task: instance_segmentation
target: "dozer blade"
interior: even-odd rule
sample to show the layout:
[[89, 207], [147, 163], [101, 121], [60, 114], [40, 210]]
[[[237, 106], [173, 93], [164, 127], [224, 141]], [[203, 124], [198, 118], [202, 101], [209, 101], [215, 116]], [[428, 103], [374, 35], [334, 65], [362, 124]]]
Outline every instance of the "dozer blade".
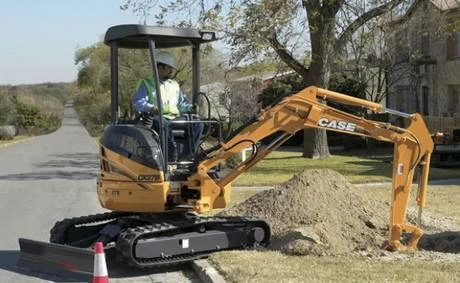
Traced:
[[94, 254], [92, 250], [57, 244], [44, 242], [21, 238], [19, 239], [20, 251], [20, 257], [18, 262], [18, 266], [25, 267], [44, 273], [66, 276], [74, 275], [77, 276], [85, 276], [93, 274], [94, 262]]

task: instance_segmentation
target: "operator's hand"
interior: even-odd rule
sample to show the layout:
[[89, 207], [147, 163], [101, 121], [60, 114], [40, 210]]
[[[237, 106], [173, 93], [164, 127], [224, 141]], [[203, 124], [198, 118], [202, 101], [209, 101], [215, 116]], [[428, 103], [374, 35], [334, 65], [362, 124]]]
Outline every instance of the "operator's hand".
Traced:
[[197, 114], [197, 110], [198, 106], [197, 104], [193, 104], [192, 107], [191, 113], [193, 114]]
[[150, 112], [154, 114], [158, 114], [159, 112], [157, 107], [155, 106], [153, 106], [150, 111]]

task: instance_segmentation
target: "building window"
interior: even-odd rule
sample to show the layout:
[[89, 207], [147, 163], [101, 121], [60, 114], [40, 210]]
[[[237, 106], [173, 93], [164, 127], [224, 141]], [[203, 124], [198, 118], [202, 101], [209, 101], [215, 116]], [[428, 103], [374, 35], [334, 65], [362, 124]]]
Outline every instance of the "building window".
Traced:
[[426, 33], [422, 35], [421, 40], [421, 50], [422, 56], [426, 58], [426, 57], [430, 57], [430, 38], [428, 34]]
[[395, 102], [394, 108], [395, 106], [396, 110], [400, 110], [399, 111], [407, 112], [409, 111], [408, 106], [410, 91], [410, 86], [405, 85], [401, 85], [396, 87], [395, 98], [393, 101]]
[[453, 114], [460, 112], [459, 102], [460, 92], [460, 85], [448, 85], [448, 101], [447, 110], [450, 116], [453, 116]]
[[447, 37], [447, 59], [450, 60], [456, 60], [460, 59], [460, 32], [453, 32], [452, 34]]
[[422, 89], [422, 107], [423, 115], [428, 116], [429, 114], [429, 88], [425, 86], [423, 86]]
[[396, 34], [395, 39], [394, 45], [395, 49], [395, 59], [396, 63], [401, 63], [408, 62], [409, 60], [409, 52], [408, 48], [407, 41], [406, 31], [401, 31]]

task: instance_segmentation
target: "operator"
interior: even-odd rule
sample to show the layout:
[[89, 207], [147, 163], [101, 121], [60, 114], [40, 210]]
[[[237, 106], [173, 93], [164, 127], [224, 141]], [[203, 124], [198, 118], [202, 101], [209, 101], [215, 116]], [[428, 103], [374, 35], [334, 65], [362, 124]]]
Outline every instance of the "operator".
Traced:
[[[177, 145], [174, 138], [170, 121], [177, 120], [183, 114], [190, 114], [195, 112], [195, 108], [192, 104], [188, 102], [180, 88], [179, 84], [175, 80], [171, 79], [173, 72], [176, 68], [175, 58], [172, 54], [166, 51], [158, 51], [155, 57], [157, 64], [160, 87], [162, 105], [163, 123], [166, 127], [167, 131], [168, 147], [168, 162], [176, 162], [178, 159], [178, 154]], [[158, 113], [159, 113], [157, 104], [155, 82], [153, 76], [142, 80], [138, 84], [135, 95], [132, 100], [135, 109], [140, 112], [141, 118], [144, 124], [151, 125], [154, 130], [158, 131], [160, 123]], [[197, 152], [203, 128], [203, 123], [193, 123], [192, 126], [193, 131], [192, 148], [186, 143], [184, 151], [189, 154], [188, 158], [193, 159]], [[189, 125], [181, 125], [174, 128], [183, 128]]]

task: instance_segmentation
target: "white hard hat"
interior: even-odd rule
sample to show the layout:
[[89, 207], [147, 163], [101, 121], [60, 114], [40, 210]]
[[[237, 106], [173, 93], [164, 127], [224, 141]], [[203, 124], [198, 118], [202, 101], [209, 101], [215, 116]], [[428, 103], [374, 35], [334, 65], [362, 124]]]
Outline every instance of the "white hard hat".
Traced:
[[170, 66], [175, 69], [177, 70], [174, 56], [170, 53], [166, 51], [158, 51], [155, 56], [156, 62]]

